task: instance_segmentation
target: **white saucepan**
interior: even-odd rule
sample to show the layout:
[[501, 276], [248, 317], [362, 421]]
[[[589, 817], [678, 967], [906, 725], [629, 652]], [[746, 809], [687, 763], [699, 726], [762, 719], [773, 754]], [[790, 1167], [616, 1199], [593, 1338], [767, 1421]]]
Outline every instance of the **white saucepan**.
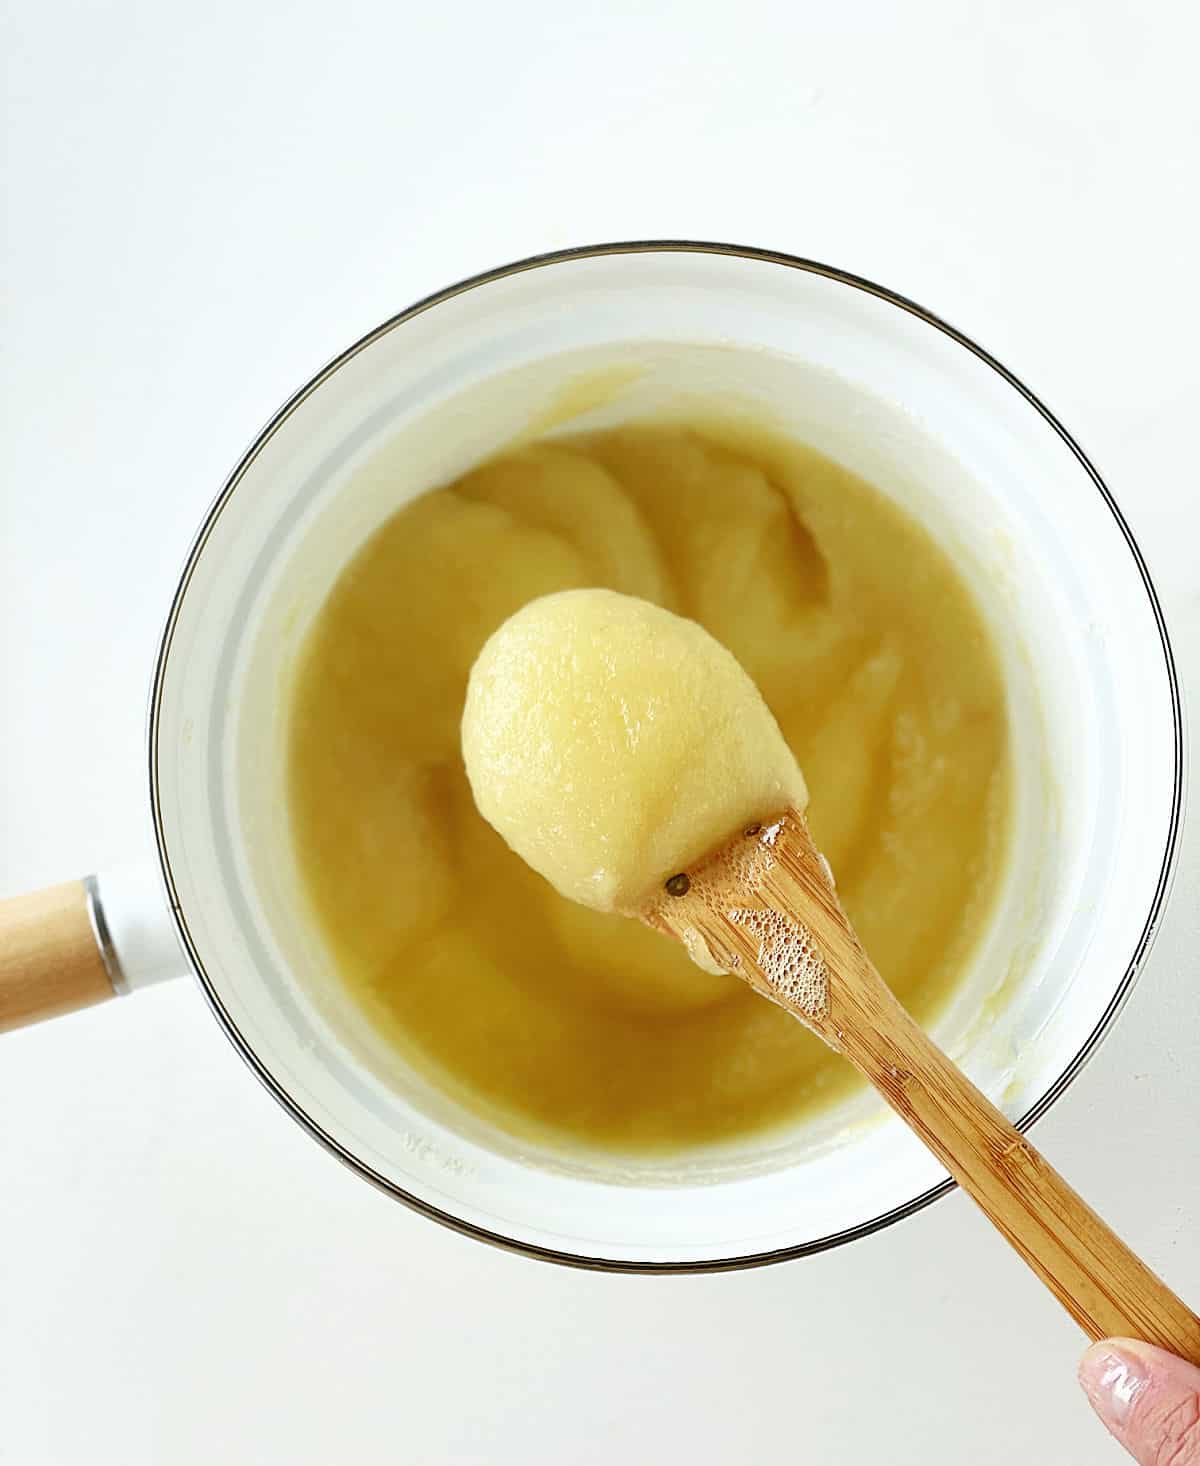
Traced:
[[1010, 372], [946, 323], [885, 289], [826, 266], [754, 248], [651, 241], [585, 248], [518, 262], [451, 287], [394, 317], [327, 366], [277, 413], [222, 488], [193, 545], [169, 613], [153, 678], [148, 741], [149, 803], [162, 869], [113, 873], [0, 905], [0, 1015], [19, 1022], [192, 970], [227, 1035], [282, 1105], [343, 1162], [423, 1213], [484, 1239], [562, 1262], [634, 1270], [729, 1267], [797, 1256], [861, 1236], [926, 1204], [949, 1186], [934, 1159], [866, 1096], [779, 1137], [678, 1161], [588, 1158], [518, 1145], [408, 1071], [342, 997], [301, 891], [287, 834], [282, 755], [289, 676], [297, 648], [334, 579], [365, 538], [405, 500], [454, 476], [540, 422], [577, 429], [715, 401], [751, 407], [866, 477], [922, 518], [969, 576], [1004, 654], [1017, 773], [1015, 855], [997, 915], [935, 1037], [1005, 1111], [1027, 1125], [1061, 1094], [1115, 1019], [1161, 918], [1177, 846], [1184, 779], [1181, 705], [1171, 648], [1147, 567], [1110, 492], [1064, 427]]

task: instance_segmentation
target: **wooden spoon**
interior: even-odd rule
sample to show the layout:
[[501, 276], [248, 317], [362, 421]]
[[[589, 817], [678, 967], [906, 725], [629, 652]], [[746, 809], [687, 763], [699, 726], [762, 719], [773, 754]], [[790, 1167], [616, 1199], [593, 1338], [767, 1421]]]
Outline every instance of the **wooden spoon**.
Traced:
[[701, 865], [673, 876], [653, 903], [638, 914], [647, 924], [684, 942], [690, 954], [704, 966], [735, 973], [791, 1013], [852, 1062], [945, 1166], [1093, 1341], [1110, 1336], [1137, 1337], [1200, 1365], [1200, 1319], [1139, 1259], [928, 1037], [892, 994], [867, 956], [841, 907], [827, 863], [812, 842], [802, 812], [790, 807], [772, 824], [749, 827]]

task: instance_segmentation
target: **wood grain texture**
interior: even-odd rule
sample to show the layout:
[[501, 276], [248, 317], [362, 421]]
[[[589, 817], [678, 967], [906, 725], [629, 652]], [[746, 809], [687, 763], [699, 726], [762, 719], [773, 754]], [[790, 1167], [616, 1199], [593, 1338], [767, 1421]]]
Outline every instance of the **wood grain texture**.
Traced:
[[79, 880], [0, 901], [0, 1032], [94, 1004], [115, 995], [89, 916], [86, 888]]
[[[1200, 1365], [1200, 1320], [1127, 1246], [944, 1054], [897, 1001], [867, 957], [841, 907], [825, 863], [813, 844], [802, 813], [788, 809], [775, 824], [745, 832], [700, 866], [690, 870], [683, 895], [661, 894], [640, 916], [648, 924], [683, 941], [694, 957], [743, 977], [760, 992], [785, 1007], [855, 1065], [938, 1158], [1093, 1340], [1114, 1336], [1139, 1337]], [[791, 957], [780, 948], [780, 933], [786, 930], [797, 951]], [[784, 924], [751, 914], [779, 913]]]

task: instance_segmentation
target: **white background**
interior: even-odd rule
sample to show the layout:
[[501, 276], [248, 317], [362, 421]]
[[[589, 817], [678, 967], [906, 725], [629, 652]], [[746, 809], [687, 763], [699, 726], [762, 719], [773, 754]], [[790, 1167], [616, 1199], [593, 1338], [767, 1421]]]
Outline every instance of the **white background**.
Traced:
[[[153, 646], [192, 528], [244, 446], [275, 406], [334, 352], [415, 297], [480, 268], [557, 245], [659, 235], [733, 239], [808, 254], [879, 279], [947, 316], [1016, 369], [1075, 431], [1113, 485], [1156, 572], [1186, 679], [1200, 678], [1198, 169], [1200, 24], [1190, 0], [1010, 0], [1002, 5], [737, 0], [410, 4], [9, 2], [3, 29], [3, 542], [0, 554], [0, 892], [16, 891], [139, 854], [148, 840], [142, 726]], [[642, 1279], [567, 1272], [488, 1250], [406, 1213], [338, 1167], [277, 1109], [237, 1059], [188, 983], [7, 1038], [0, 1047], [0, 1458], [9, 1463], [421, 1463], [802, 1462], [1072, 1466], [1119, 1459], [1074, 1387], [1077, 1333], [959, 1195], [874, 1239], [814, 1260], [727, 1277]], [[1130, 1007], [1098, 1057], [1036, 1133], [1069, 1176], [1182, 1291], [1200, 1300], [1199, 820], [1193, 818], [1167, 923]]]

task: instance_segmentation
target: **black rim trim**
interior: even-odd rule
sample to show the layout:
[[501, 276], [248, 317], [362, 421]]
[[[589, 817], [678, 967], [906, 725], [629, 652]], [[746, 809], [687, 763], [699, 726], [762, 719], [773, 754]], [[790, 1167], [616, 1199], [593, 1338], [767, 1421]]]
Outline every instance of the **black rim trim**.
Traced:
[[1015, 1124], [1024, 1132], [1052, 1106], [1078, 1075], [1125, 1005], [1155, 935], [1169, 891], [1178, 848], [1184, 785], [1184, 732], [1182, 703], [1175, 660], [1159, 599], [1141, 551], [1111, 492], [1080, 446], [1049, 409], [1009, 369], [962, 332], [912, 300], [853, 273], [787, 253], [725, 243], [681, 240], [646, 240], [583, 246], [536, 255], [477, 274], [424, 298], [373, 329], [323, 367], [276, 412], [239, 461], [209, 509], [189, 551], [170, 609], [155, 662], [148, 725], [150, 799], [160, 864], [175, 924], [210, 1007], [237, 1051], [280, 1105], [335, 1157], [365, 1179], [415, 1211], [459, 1233], [524, 1256], [590, 1270], [632, 1273], [707, 1273], [754, 1267], [811, 1255], [857, 1240], [913, 1215], [955, 1188], [949, 1179], [869, 1221], [813, 1241], [771, 1251], [714, 1260], [662, 1262], [598, 1258], [541, 1247], [471, 1224], [420, 1199], [370, 1167], [319, 1126], [274, 1078], [243, 1037], [220, 1000], [191, 937], [174, 882], [161, 814], [157, 751], [166, 666], [180, 610], [198, 560], [222, 510], [260, 451], [303, 401], [346, 362], [403, 323], [460, 294], [518, 273], [586, 258], [641, 253], [694, 253], [732, 256], [796, 269], [847, 285], [897, 307], [938, 330], [983, 362], [1024, 398], [1066, 445], [1105, 501], [1136, 563], [1157, 625], [1171, 694], [1174, 741], [1174, 780], [1168, 838], [1150, 910], [1123, 977], [1090, 1035], [1058, 1079]]

